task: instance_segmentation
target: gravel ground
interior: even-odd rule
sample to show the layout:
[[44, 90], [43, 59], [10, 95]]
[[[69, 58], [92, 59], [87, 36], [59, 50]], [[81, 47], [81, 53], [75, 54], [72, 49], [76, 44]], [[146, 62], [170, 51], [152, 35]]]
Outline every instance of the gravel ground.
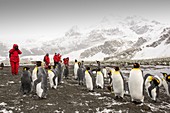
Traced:
[[[114, 95], [110, 92], [108, 91], [107, 86], [107, 82], [104, 89], [99, 89], [95, 88], [93, 92], [89, 92], [86, 88], [85, 86], [79, 86], [77, 81], [73, 79], [73, 66], [70, 66], [70, 74], [68, 79], [63, 79], [64, 83], [60, 84], [56, 90], [54, 89], [49, 89], [48, 87], [48, 94], [47, 99], [40, 99], [35, 96], [30, 95], [32, 94], [27, 95], [23, 95], [19, 92], [20, 84], [20, 75], [14, 76], [13, 77], [10, 73], [10, 67], [4, 67], [4, 69], [0, 71], [0, 112], [12, 113], [58, 113], [62, 112], [67, 113], [90, 112], [88, 113], [96, 112], [108, 113], [107, 112], [113, 113], [111, 112], [118, 113], [144, 113], [148, 112], [159, 113], [170, 113], [170, 97], [167, 96], [163, 87], [160, 88], [160, 95], [158, 100], [156, 103], [151, 100], [147, 95], [145, 92], [145, 102], [141, 104], [137, 104], [130, 102], [130, 96], [126, 95], [125, 95], [124, 99], [116, 99]], [[127, 73], [128, 72], [127, 68], [123, 71]], [[21, 73], [22, 67], [20, 67], [20, 69], [19, 73]], [[33, 67], [31, 67], [32, 71]], [[48, 86], [49, 88], [49, 83]]]

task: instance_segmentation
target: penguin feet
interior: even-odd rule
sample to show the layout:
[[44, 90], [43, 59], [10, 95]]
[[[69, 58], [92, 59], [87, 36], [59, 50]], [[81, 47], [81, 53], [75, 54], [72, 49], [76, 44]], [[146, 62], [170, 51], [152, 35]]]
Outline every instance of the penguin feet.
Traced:
[[116, 96], [115, 95], [115, 99], [118, 99], [120, 97]]
[[131, 102], [134, 103], [135, 102], [134, 99], [131, 99]]
[[118, 100], [123, 100], [123, 97], [116, 95], [115, 98], [116, 100], [120, 99]]
[[81, 82], [79, 82], [79, 85], [85, 85]]
[[32, 91], [32, 95], [37, 95], [35, 91]]
[[97, 89], [102, 89], [102, 87], [101, 86], [97, 86]]
[[157, 103], [157, 100], [153, 100], [154, 103]]
[[122, 96], [118, 97], [122, 100], [124, 99]]
[[58, 87], [54, 86], [53, 85], [52, 89], [56, 89]]
[[89, 90], [89, 92], [94, 92], [94, 90]]
[[160, 102], [157, 98], [156, 100], [152, 100], [153, 103], [159, 103]]
[[132, 103], [136, 104], [140, 104], [144, 102], [140, 101], [137, 101], [133, 100]]
[[46, 94], [45, 96], [41, 97], [41, 99], [46, 99], [47, 98]]

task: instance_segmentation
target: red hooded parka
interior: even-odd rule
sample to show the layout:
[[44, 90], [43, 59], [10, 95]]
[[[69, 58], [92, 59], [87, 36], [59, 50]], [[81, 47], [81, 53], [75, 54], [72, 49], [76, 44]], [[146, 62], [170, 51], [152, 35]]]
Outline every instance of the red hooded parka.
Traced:
[[44, 57], [45, 67], [47, 68], [49, 65], [50, 64], [50, 60], [49, 55], [46, 54]]
[[17, 75], [18, 74], [19, 64], [20, 59], [19, 58], [19, 54], [23, 54], [22, 53], [18, 48], [18, 45], [16, 44], [14, 44], [13, 47], [9, 52], [10, 56], [9, 54], [10, 58], [10, 62], [11, 66], [12, 75]]

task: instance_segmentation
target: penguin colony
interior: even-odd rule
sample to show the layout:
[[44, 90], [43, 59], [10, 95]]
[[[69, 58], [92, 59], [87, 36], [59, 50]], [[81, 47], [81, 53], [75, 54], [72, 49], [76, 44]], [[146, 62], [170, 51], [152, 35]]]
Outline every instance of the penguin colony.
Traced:
[[[155, 102], [156, 102], [159, 95], [159, 88], [163, 85], [165, 89], [168, 96], [170, 96], [170, 73], [169, 75], [166, 73], [162, 73], [163, 77], [163, 78], [149, 74], [143, 75], [143, 73], [141, 69], [140, 70], [140, 65], [137, 63], [134, 64], [133, 67], [130, 72], [128, 80], [128, 89], [125, 85], [125, 79], [119, 68], [120, 67], [109, 68], [111, 69], [106, 69], [106, 67], [102, 67], [98, 64], [97, 68], [92, 70], [89, 66], [85, 67], [83, 62], [79, 62], [75, 60], [73, 76], [74, 79], [77, 80], [79, 85], [85, 85], [88, 91], [94, 92], [94, 88], [98, 88], [103, 89], [105, 84], [104, 85], [104, 81], [109, 80], [108, 83], [110, 84], [107, 88], [114, 94], [116, 98], [120, 98], [123, 99], [125, 94], [126, 94], [130, 95], [132, 103], [133, 102], [140, 102], [140, 103], [144, 102], [144, 91], [147, 91], [146, 92], [151, 99]], [[55, 90], [60, 83], [62, 77], [61, 72], [65, 70], [61, 70], [58, 66], [53, 67], [49, 66], [46, 70], [44, 67], [41, 62], [42, 61], [38, 61], [36, 64], [35, 68], [33, 69], [32, 74], [28, 67], [24, 67], [21, 76], [21, 87], [20, 89], [23, 94], [27, 94], [31, 93], [38, 96], [40, 98], [47, 98], [47, 79], [49, 79], [50, 87], [50, 88]]]

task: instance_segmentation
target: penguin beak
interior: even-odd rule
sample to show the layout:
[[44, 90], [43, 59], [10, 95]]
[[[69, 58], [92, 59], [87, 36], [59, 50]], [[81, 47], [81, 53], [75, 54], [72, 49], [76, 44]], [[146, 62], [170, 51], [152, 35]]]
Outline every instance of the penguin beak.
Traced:
[[165, 78], [167, 75], [168, 74], [160, 72], [162, 73]]

